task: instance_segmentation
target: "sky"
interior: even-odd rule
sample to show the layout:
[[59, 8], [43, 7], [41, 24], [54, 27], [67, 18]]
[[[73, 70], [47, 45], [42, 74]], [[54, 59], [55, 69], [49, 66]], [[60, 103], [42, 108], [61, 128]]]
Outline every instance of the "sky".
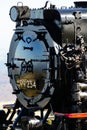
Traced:
[[[0, 9], [0, 88], [4, 88], [3, 87], [5, 88], [3, 89], [0, 89], [0, 93], [2, 93], [2, 90], [3, 90], [5, 93], [4, 89], [6, 90], [10, 91], [8, 90], [10, 89], [6, 88], [10, 86], [7, 70], [7, 69], [5, 65], [5, 64], [7, 61], [7, 53], [9, 52], [9, 48], [12, 36], [14, 32], [13, 29], [15, 29], [15, 23], [12, 21], [11, 20], [9, 14], [10, 9], [12, 6], [16, 6], [19, 1], [19, 0], [1, 0]], [[44, 6], [46, 1], [48, 0], [20, 0], [23, 4], [24, 5], [30, 6], [28, 7], [30, 8], [40, 8]], [[48, 2], [51, 3], [55, 5], [57, 6], [55, 7], [59, 7], [64, 6], [69, 7], [74, 6], [73, 2], [75, 1], [73, 0], [52, 0]]]

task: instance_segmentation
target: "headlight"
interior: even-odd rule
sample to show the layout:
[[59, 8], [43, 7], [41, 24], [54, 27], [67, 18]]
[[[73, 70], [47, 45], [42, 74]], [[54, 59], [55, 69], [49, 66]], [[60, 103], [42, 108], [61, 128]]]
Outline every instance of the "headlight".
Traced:
[[30, 15], [29, 9], [28, 6], [22, 6], [24, 5], [20, 6], [15, 6], [11, 7], [10, 12], [10, 16], [12, 20], [13, 21], [17, 22], [17, 21], [29, 19]]

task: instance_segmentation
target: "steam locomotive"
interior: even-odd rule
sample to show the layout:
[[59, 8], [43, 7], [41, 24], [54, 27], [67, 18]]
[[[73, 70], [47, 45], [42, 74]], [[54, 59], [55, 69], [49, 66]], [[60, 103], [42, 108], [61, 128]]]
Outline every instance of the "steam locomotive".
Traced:
[[[13, 113], [15, 113], [18, 109], [17, 116], [10, 129], [15, 129], [18, 124], [21, 124], [21, 128], [24, 130], [45, 130], [43, 129], [50, 130], [87, 130], [87, 26], [87, 1], [74, 2], [75, 6], [70, 8], [62, 7], [59, 9], [54, 5], [50, 4], [50, 8], [47, 8], [48, 0], [43, 8], [35, 9], [31, 9], [27, 6], [20, 5], [14, 6], [10, 9], [10, 16], [12, 21], [16, 22], [16, 26], [14, 30], [14, 34], [11, 43], [9, 51], [7, 55], [7, 63], [6, 63], [8, 70], [8, 75], [10, 78], [10, 82], [13, 88], [13, 94], [16, 94], [17, 100], [13, 108]], [[8, 121], [6, 117], [4, 123], [12, 121], [11, 117]], [[40, 114], [36, 115], [35, 113], [40, 110]], [[54, 117], [51, 120], [50, 114]], [[12, 123], [7, 123], [8, 124]]]

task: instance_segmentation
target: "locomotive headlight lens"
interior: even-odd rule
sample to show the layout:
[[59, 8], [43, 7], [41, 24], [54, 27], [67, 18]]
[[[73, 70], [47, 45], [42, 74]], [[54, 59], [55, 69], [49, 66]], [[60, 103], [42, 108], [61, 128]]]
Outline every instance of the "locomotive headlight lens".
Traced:
[[13, 21], [16, 21], [18, 17], [19, 13], [17, 8], [14, 6], [10, 9], [10, 16]]

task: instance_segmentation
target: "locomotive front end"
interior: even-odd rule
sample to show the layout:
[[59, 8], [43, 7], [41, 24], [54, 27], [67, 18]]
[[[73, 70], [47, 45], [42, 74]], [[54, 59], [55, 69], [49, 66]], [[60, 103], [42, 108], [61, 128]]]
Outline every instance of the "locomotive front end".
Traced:
[[[42, 128], [48, 127], [47, 120], [50, 113], [53, 112], [54, 118], [53, 122], [54, 124], [46, 130], [61, 130], [65, 129], [72, 130], [87, 130], [87, 27], [86, 29], [87, 23], [87, 5], [86, 7], [87, 2], [75, 2], [75, 7], [66, 8], [62, 6], [59, 10], [53, 5], [51, 3], [49, 8], [46, 8], [48, 1], [47, 1], [44, 7], [39, 9], [31, 9], [26, 6], [18, 6], [20, 5], [14, 6], [10, 9], [10, 16], [12, 21], [16, 22], [16, 28], [14, 29], [14, 33], [7, 58], [8, 75], [13, 88], [13, 94], [16, 94], [18, 100], [22, 106], [24, 111], [25, 109], [28, 113], [22, 116], [27, 116], [27, 124], [31, 127], [36, 128], [37, 124], [35, 120], [38, 121], [34, 114], [37, 110], [41, 110], [41, 115], [39, 118], [39, 122], [38, 127], [40, 124]], [[47, 110], [45, 117], [44, 115], [44, 110]], [[29, 121], [35, 121], [30, 124]], [[32, 110], [33, 114], [29, 115]], [[23, 117], [23, 121], [25, 121], [25, 117]], [[31, 115], [33, 115], [33, 120], [31, 116]], [[57, 114], [54, 113], [57, 112]]]
[[[56, 59], [57, 61], [56, 53], [58, 53], [58, 45], [52, 38], [49, 33], [47, 29], [44, 25], [44, 11], [43, 9], [35, 10], [29, 10], [29, 8], [25, 6], [23, 7], [25, 8], [18, 6], [20, 7], [13, 6], [10, 11], [10, 16], [13, 21], [16, 21], [16, 28], [11, 42], [10, 49], [8, 55], [8, 59], [7, 63], [8, 69], [8, 74], [10, 78], [10, 81], [13, 87], [13, 93], [16, 94], [18, 99], [21, 103], [21, 104], [27, 108], [32, 107], [45, 107], [50, 100], [52, 95], [53, 95], [54, 90], [52, 75], [54, 75], [53, 79], [54, 78], [55, 80], [57, 77], [56, 71], [53, 72], [54, 68], [58, 66], [57, 65]], [[24, 11], [24, 15], [22, 15], [23, 13]], [[27, 8], [27, 12], [26, 10]]]

